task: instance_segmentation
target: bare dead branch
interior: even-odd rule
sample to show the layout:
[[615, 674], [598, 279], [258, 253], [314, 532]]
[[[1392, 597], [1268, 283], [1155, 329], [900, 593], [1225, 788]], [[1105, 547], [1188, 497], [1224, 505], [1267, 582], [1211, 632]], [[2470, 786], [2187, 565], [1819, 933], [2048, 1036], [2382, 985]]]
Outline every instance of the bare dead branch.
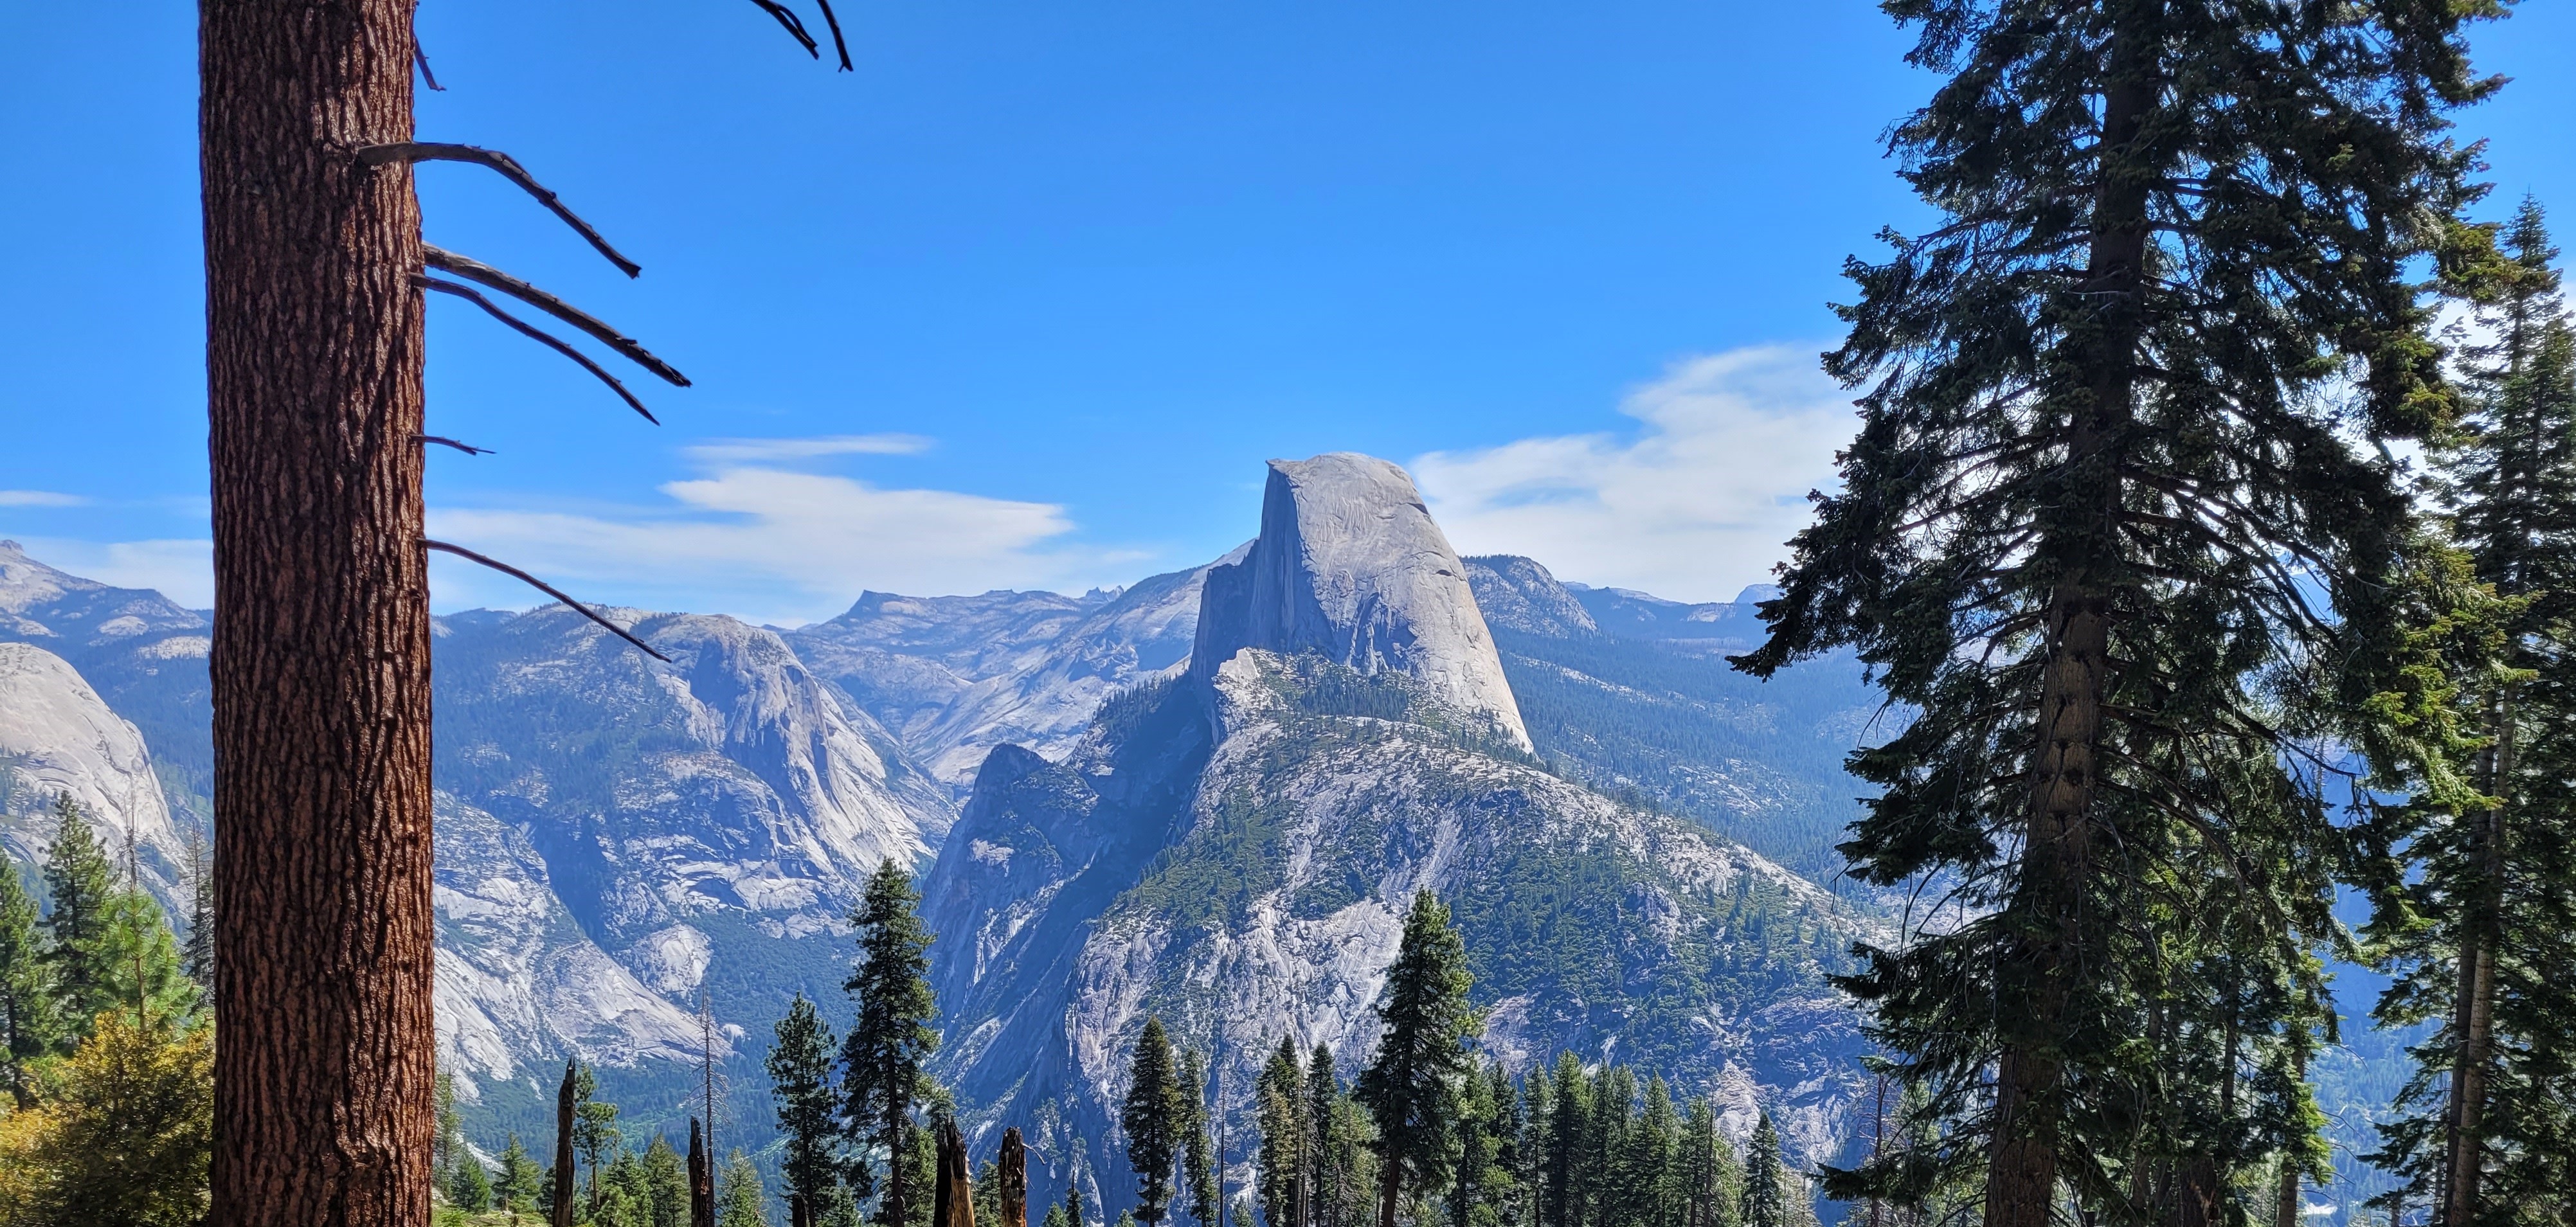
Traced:
[[424, 259], [429, 266], [504, 292], [585, 332], [675, 386], [691, 386], [685, 376], [612, 327], [543, 290], [483, 263], [424, 243]]
[[658, 420], [626, 386], [611, 373], [568, 343], [509, 314], [480, 293], [467, 286], [422, 275], [415, 275], [415, 283], [424, 289], [433, 290], [463, 298], [481, 307], [485, 312], [523, 334], [555, 350], [583, 367], [611, 388], [632, 408], [650, 422], [659, 425]]
[[496, 454], [491, 450], [468, 445], [448, 437], [423, 434], [414, 436], [415, 440], [424, 444], [439, 444], [472, 455]]
[[829, 26], [839, 61], [839, 71], [854, 71], [848, 48], [841, 26], [829, 0], [817, 0], [818, 5]]
[[398, 162], [451, 161], [480, 165], [504, 176], [547, 208], [631, 279], [640, 273], [640, 266], [618, 252], [597, 230], [566, 206], [556, 194], [542, 185], [511, 156], [503, 152], [465, 144], [437, 142], [402, 142], [361, 147], [355, 155], [362, 164], [372, 167]]
[[452, 554], [519, 579], [546, 594], [658, 660], [671, 663], [667, 657], [624, 628], [620, 627], [585, 605], [527, 572], [471, 550], [445, 542], [423, 538], [420, 543], [428, 549]]
[[424, 50], [419, 44], [415, 35], [414, 60], [419, 72], [430, 90], [444, 93], [444, 87], [437, 82]]
[[815, 58], [819, 59], [819, 49], [816, 40], [810, 35], [799, 17], [791, 10], [773, 0], [752, 0], [753, 3], [768, 13]]

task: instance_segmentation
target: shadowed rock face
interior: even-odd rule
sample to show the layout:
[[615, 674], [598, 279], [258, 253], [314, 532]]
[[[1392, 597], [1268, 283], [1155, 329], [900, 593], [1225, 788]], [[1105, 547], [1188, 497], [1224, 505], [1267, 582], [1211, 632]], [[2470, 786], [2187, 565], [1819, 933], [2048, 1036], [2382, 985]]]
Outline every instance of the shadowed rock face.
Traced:
[[1526, 751], [1531, 745], [1464, 565], [1432, 518], [1408, 475], [1389, 462], [1353, 453], [1331, 453], [1303, 461], [1271, 461], [1259, 537], [1243, 562], [1208, 572], [1191, 673], [1203, 684], [1245, 647], [1291, 656], [1312, 653], [1365, 674], [1402, 673], [1419, 682], [1425, 697], [1453, 710], [1489, 720], [1504, 739]]

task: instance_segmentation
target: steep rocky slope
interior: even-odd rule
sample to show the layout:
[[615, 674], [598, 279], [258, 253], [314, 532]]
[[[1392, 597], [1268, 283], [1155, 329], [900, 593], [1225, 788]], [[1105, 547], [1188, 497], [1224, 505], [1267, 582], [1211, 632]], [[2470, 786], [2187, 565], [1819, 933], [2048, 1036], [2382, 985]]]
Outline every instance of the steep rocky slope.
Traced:
[[1282, 1037], [1332, 1046], [1348, 1074], [1367, 1058], [1371, 1009], [1410, 893], [1428, 887], [1452, 902], [1472, 953], [1491, 1056], [1519, 1070], [1560, 1050], [1645, 1063], [1728, 1102], [1731, 1127], [1749, 1131], [1756, 1102], [1778, 1114], [1801, 1157], [1831, 1155], [1847, 1135], [1857, 1033], [1822, 977], [1869, 921], [1797, 875], [1696, 825], [1618, 802], [1550, 771], [1531, 752], [1466, 573], [1393, 466], [1355, 456], [1275, 465], [1260, 538], [1243, 561], [1210, 574], [1192, 668], [1111, 700], [1062, 762], [1005, 747], [992, 753], [924, 891], [949, 1039], [939, 1065], [976, 1121], [1028, 1126], [1048, 1183], [1075, 1179], [1118, 1206], [1124, 1182], [1109, 1180], [1126, 1050], [1147, 1014], [1160, 1016], [1181, 1042], [1215, 1053], [1239, 1116], [1259, 1062]]
[[140, 731], [114, 711], [71, 665], [47, 650], [23, 643], [0, 643], [0, 846], [22, 863], [37, 863], [52, 846], [58, 825], [51, 811], [55, 796], [68, 795], [83, 808], [97, 837], [120, 861], [129, 841], [144, 885], [171, 907], [183, 906], [194, 890], [188, 842], [173, 819]]
[[1859, 815], [1858, 786], [1842, 769], [1843, 758], [1858, 745], [1903, 727], [1847, 654], [1802, 663], [1765, 682], [1734, 671], [1724, 657], [1750, 648], [1763, 631], [1752, 603], [1768, 594], [1757, 587], [1731, 603], [1682, 604], [1630, 591], [1563, 584], [1534, 559], [1496, 556], [1465, 559], [1477, 600], [1487, 610], [1504, 666], [1538, 752], [1559, 770], [1601, 790], [1687, 817], [1817, 880], [1835, 882], [1846, 825]]

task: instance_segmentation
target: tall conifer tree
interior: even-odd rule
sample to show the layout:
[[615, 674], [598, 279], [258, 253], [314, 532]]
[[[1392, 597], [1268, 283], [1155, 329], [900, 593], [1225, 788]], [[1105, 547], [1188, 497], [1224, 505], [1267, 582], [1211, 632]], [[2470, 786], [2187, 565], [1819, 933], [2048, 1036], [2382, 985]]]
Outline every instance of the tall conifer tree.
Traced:
[[1395, 1227], [1397, 1211], [1407, 1187], [1433, 1188], [1445, 1178], [1450, 1157], [1450, 1132], [1463, 1083], [1475, 1073], [1469, 1044], [1482, 1026], [1467, 998], [1470, 981], [1463, 942], [1444, 905], [1427, 889], [1417, 893], [1408, 912], [1395, 961], [1377, 1007], [1381, 1031], [1375, 1058], [1356, 1083], [1355, 1097], [1369, 1110], [1378, 1130], [1379, 1227]]
[[1174, 1054], [1159, 1018], [1148, 1017], [1132, 1052], [1130, 1064], [1130, 1088], [1121, 1108], [1120, 1124], [1126, 1136], [1129, 1163], [1136, 1176], [1139, 1202], [1137, 1217], [1148, 1224], [1161, 1222], [1175, 1196], [1175, 1171], [1182, 1147], [1181, 1127], [1186, 1115]]
[[[1948, 79], [1892, 136], [1906, 178], [1943, 222], [1848, 270], [1859, 291], [1828, 372], [1861, 391], [1862, 425], [1765, 613], [1772, 637], [1738, 664], [1762, 675], [1834, 646], [1854, 646], [1890, 696], [1923, 716], [1854, 764], [1881, 792], [1844, 848], [1862, 879], [1885, 885], [1931, 875], [1955, 885], [1971, 922], [1869, 956], [1847, 985], [1873, 1008], [1876, 1032], [1954, 1124], [1945, 1158], [1983, 1173], [1987, 1227], [2047, 1227], [2066, 1187], [2084, 1204], [2138, 1212], [2127, 1105], [2157, 1101], [2160, 1053], [2135, 1042], [2169, 936], [2112, 925], [2156, 889], [2142, 874], [2163, 864], [2256, 877], [2231, 837], [2245, 814], [2306, 841], [2301, 859], [2331, 862], [2333, 834], [2285, 761], [2296, 749], [2277, 703], [2294, 698], [2345, 713], [2394, 688], [2393, 575], [2411, 509], [2378, 442], [2426, 436], [2453, 413], [2409, 261], [2456, 254], [2473, 155], [2446, 142], [2447, 111], [2493, 88], [2469, 73], [2460, 29], [2500, 4], [2193, 4], [2172, 0], [1890, 0], [1888, 11], [1920, 29], [1911, 61]], [[2295, 946], [2318, 900], [2281, 899], [2268, 947]]]
[[1559, 1055], [1555, 1074], [1550, 1081], [1552, 1104], [1544, 1129], [1545, 1137], [1540, 1165], [1542, 1181], [1538, 1227], [1580, 1227], [1589, 1220], [1585, 1195], [1586, 1175], [1584, 1140], [1590, 1114], [1591, 1089], [1579, 1060], [1570, 1051]]
[[[919, 1179], [921, 1140], [912, 1113], [928, 1082], [923, 1067], [937, 1046], [936, 999], [928, 979], [928, 949], [934, 937], [924, 929], [917, 912], [919, 898], [905, 869], [891, 856], [873, 874], [851, 921], [859, 951], [858, 964], [844, 986], [856, 1005], [855, 1016], [843, 1044], [845, 1122], [858, 1146], [884, 1158], [886, 1170], [877, 1220], [888, 1227], [906, 1227], [915, 1217], [926, 1217], [930, 1191]], [[851, 1180], [864, 1197], [871, 1184], [865, 1159], [851, 1166]]]
[[1181, 1186], [1189, 1201], [1189, 1211], [1194, 1221], [1206, 1227], [1213, 1227], [1219, 1202], [1217, 1157], [1212, 1136], [1205, 1061], [1195, 1052], [1184, 1052], [1180, 1059], [1179, 1100], [1183, 1115], [1179, 1123], [1181, 1135]]
[[1302, 1195], [1309, 1164], [1309, 1121], [1305, 1081], [1294, 1042], [1284, 1036], [1261, 1073], [1256, 1092], [1260, 1136], [1258, 1189], [1261, 1214], [1269, 1227], [1304, 1227]]
[[2373, 931], [2383, 963], [2397, 978], [2376, 1012], [2391, 1027], [2441, 1019], [2434, 1036], [2414, 1050], [2420, 1073], [2403, 1091], [2380, 1158], [2408, 1178], [2394, 1196], [2435, 1207], [2435, 1221], [2453, 1227], [2507, 1222], [2529, 1207], [2563, 1199], [2576, 1180], [2576, 965], [2567, 935], [2576, 931], [2576, 804], [2565, 784], [2576, 772], [2576, 558], [2576, 332], [2566, 312], [2543, 210], [2527, 200], [2502, 235], [2503, 257], [2463, 279], [2484, 341], [2463, 354], [2469, 411], [2462, 430], [2435, 451], [2452, 539], [2473, 578], [2499, 597], [2488, 651], [2456, 671], [2456, 704], [2479, 739], [2467, 771], [2479, 797], [2467, 805], [2433, 797], [2388, 813], [2382, 843], [2408, 859], [2387, 869]]
[[33, 1108], [35, 1100], [27, 1065], [50, 1050], [57, 1027], [53, 975], [39, 931], [39, 907], [21, 882], [16, 862], [0, 848], [0, 1080], [19, 1109]]
[[774, 1043], [766, 1060], [783, 1152], [780, 1165], [796, 1227], [813, 1227], [847, 1167], [842, 1156], [836, 1098], [832, 1084], [833, 1036], [812, 1002], [800, 990], [774, 1029]]
[[66, 1017], [66, 1040], [85, 1035], [98, 1012], [118, 1005], [111, 935], [112, 904], [118, 892], [115, 872], [81, 805], [66, 792], [56, 797], [54, 839], [43, 870], [50, 906], [46, 921], [51, 940], [46, 955], [52, 966], [55, 989]]

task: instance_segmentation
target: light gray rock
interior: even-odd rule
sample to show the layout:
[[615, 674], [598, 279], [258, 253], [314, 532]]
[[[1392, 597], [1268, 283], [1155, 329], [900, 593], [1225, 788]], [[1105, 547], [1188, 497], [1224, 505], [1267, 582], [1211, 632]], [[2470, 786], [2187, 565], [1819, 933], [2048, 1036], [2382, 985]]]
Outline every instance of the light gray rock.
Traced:
[[1206, 682], [1240, 650], [1253, 647], [1285, 655], [1312, 653], [1370, 675], [1391, 671], [1411, 676], [1439, 704], [1492, 723], [1499, 736], [1527, 751], [1529, 738], [1462, 562], [1435, 523], [1408, 475], [1389, 462], [1353, 453], [1330, 453], [1302, 461], [1271, 460], [1259, 537], [1243, 561], [1211, 570], [1193, 654], [1192, 674]]
[[696, 1061], [701, 1030], [689, 1012], [649, 986], [590, 941], [549, 884], [545, 864], [527, 838], [480, 810], [443, 793], [437, 797], [434, 901], [437, 929], [435, 1012], [440, 1066], [457, 1077], [460, 1097], [479, 1099], [478, 1082], [507, 1080], [570, 1055], [613, 1067], [631, 1067], [641, 1060]]
[[130, 840], [143, 885], [170, 907], [183, 907], [193, 893], [186, 840], [174, 822], [142, 736], [133, 724], [117, 715], [70, 664], [45, 649], [22, 643], [0, 643], [0, 840], [18, 860], [38, 863], [52, 846], [57, 826], [51, 808], [55, 797], [68, 794], [82, 808], [100, 841], [121, 864]]

